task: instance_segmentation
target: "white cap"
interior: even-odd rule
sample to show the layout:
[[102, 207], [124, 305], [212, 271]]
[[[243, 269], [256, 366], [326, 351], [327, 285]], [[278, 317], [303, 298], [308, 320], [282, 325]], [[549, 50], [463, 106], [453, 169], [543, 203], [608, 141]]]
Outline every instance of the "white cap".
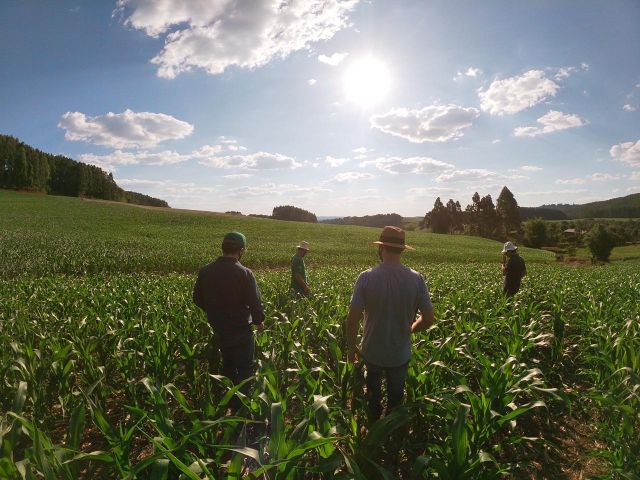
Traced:
[[512, 242], [508, 241], [509, 242], [504, 243], [503, 249], [501, 253], [505, 253], [511, 251], [516, 251], [517, 249], [517, 248]]
[[303, 240], [304, 241], [301, 241], [297, 247], [298, 248], [303, 249], [307, 251], [310, 250], [310, 247], [308, 242]]

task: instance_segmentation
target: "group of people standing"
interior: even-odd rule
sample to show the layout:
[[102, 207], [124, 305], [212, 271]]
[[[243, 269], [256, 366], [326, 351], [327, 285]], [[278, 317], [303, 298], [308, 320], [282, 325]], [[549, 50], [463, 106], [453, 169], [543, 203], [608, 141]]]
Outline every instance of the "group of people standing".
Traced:
[[[406, 250], [415, 250], [405, 243], [405, 231], [395, 226], [386, 226], [373, 244], [377, 246], [380, 264], [359, 274], [355, 284], [346, 321], [347, 360], [351, 362], [361, 361], [365, 364], [369, 421], [376, 421], [382, 414], [382, 379], [386, 381], [387, 398], [386, 407], [387, 413], [402, 402], [406, 377], [411, 353], [411, 335], [424, 330], [434, 324], [433, 307], [427, 285], [421, 274], [402, 264], [401, 257]], [[264, 330], [264, 315], [259, 288], [251, 270], [239, 263], [248, 246], [245, 235], [234, 231], [225, 235], [222, 244], [222, 256], [200, 270], [193, 292], [194, 303], [204, 311], [217, 337], [222, 361], [222, 374], [237, 384], [254, 375], [254, 356], [255, 344], [252, 329]], [[512, 241], [504, 244], [501, 269], [505, 279], [503, 291], [508, 296], [515, 294], [526, 271], [525, 265]], [[310, 295], [304, 260], [311, 247], [307, 241], [300, 241], [291, 260], [291, 293], [298, 296]], [[360, 324], [364, 318], [363, 338], [359, 348], [357, 340]], [[246, 395], [250, 389], [248, 381], [240, 390]]]

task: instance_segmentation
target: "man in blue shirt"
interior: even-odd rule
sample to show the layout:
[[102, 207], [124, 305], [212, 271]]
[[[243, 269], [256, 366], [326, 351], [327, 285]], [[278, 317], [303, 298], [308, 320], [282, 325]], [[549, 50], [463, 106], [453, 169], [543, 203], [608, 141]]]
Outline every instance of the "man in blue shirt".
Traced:
[[[355, 362], [358, 356], [362, 357], [366, 367], [366, 382], [368, 398], [369, 419], [374, 422], [382, 415], [382, 376], [386, 376], [387, 394], [387, 413], [402, 402], [405, 382], [411, 351], [411, 334], [424, 330], [434, 323], [433, 309], [428, 290], [423, 277], [417, 272], [401, 264], [401, 254], [406, 250], [414, 250], [405, 243], [405, 232], [398, 227], [388, 226], [383, 229], [378, 242], [372, 242], [378, 246], [378, 254], [382, 264], [360, 273], [355, 285], [347, 320], [348, 361]], [[357, 333], [364, 312], [364, 331], [360, 350], [356, 347]]]
[[[194, 288], [193, 297], [195, 304], [206, 312], [208, 321], [217, 336], [222, 360], [222, 374], [232, 380], [235, 385], [254, 375], [254, 352], [255, 346], [252, 325], [259, 331], [263, 331], [264, 316], [260, 292], [252, 271], [241, 264], [240, 259], [246, 249], [246, 237], [238, 231], [225, 234], [222, 244], [223, 255], [213, 262], [203, 267], [200, 271]], [[249, 392], [250, 387], [247, 383], [241, 390], [246, 396]], [[231, 404], [233, 409], [239, 408], [239, 403], [235, 397]]]

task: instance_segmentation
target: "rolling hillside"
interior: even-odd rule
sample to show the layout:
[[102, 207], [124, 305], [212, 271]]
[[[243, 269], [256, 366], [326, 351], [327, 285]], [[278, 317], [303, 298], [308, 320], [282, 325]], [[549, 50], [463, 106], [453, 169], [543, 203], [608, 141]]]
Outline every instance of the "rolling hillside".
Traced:
[[[219, 254], [219, 244], [224, 233], [237, 228], [248, 236], [248, 251], [242, 261], [252, 268], [277, 268], [286, 267], [298, 241], [305, 239], [311, 243], [311, 251], [306, 260], [311, 267], [318, 265], [370, 265], [377, 262], [376, 252], [371, 243], [379, 234], [379, 228], [300, 223], [257, 218], [151, 208], [138, 208], [124, 204], [100, 202], [75, 198], [37, 195], [0, 190], [0, 249], [3, 253], [0, 265], [5, 277], [25, 273], [38, 274], [61, 273], [78, 274], [96, 272], [135, 272], [139, 271], [162, 272], [193, 272]], [[408, 232], [407, 243], [418, 249], [406, 255], [407, 264], [416, 266], [427, 262], [482, 263], [499, 261], [501, 244], [490, 240], [474, 237], [429, 234], [420, 232]], [[543, 262], [552, 259], [552, 253], [523, 249], [528, 261]]]

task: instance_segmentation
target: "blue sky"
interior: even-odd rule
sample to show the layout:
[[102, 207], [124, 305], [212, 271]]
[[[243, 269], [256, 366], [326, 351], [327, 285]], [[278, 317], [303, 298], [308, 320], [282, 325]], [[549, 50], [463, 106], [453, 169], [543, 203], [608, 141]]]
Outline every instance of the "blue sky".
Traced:
[[290, 1], [214, 0], [6, 1], [0, 4], [0, 133], [13, 135], [39, 149], [101, 166], [124, 188], [163, 198], [176, 208], [268, 214], [277, 205], [293, 204], [321, 215], [358, 215], [395, 212], [405, 215], [425, 215], [437, 197], [458, 199], [464, 208], [475, 191], [496, 197], [504, 184], [512, 190], [521, 206], [534, 206], [546, 203], [581, 203], [640, 192], [640, 3], [636, 1], [460, 1], [294, 0]]

